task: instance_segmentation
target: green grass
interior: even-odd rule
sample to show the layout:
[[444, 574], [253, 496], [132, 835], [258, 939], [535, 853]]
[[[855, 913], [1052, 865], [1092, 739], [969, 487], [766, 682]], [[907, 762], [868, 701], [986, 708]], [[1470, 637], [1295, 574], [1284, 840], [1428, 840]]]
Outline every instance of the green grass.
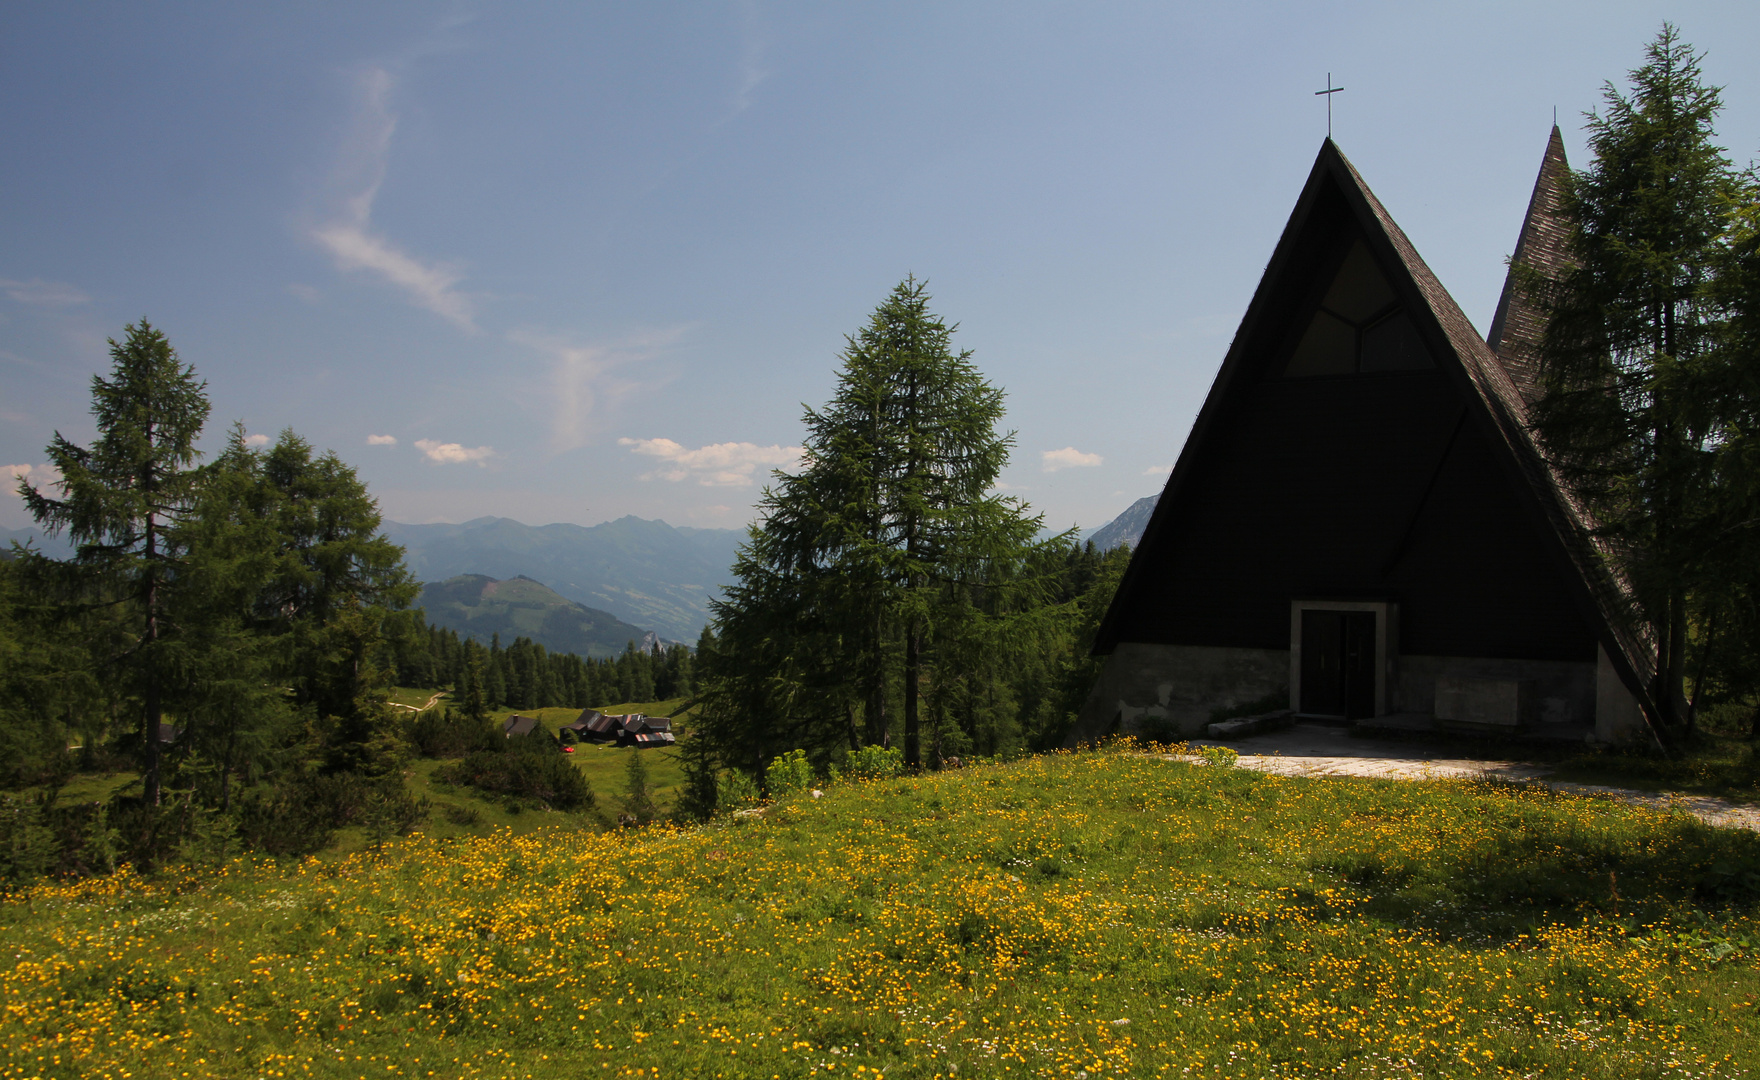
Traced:
[[1733, 1076], [1759, 1065], [1760, 837], [1610, 802], [1497, 784], [1290, 778], [1119, 753], [1085, 753], [828, 790], [824, 798], [795, 797], [754, 818], [702, 828], [601, 834], [556, 827], [482, 837], [422, 835], [377, 851], [282, 866], [243, 863], [146, 882], [128, 878], [41, 887], [0, 904], [0, 1076], [507, 1077], [948, 1077]]
[[1692, 744], [1667, 757], [1641, 748], [1607, 748], [1578, 753], [1562, 761], [1552, 777], [1559, 780], [1720, 797], [1743, 802], [1760, 802], [1760, 747], [1745, 737], [1713, 731], [1701, 733]]

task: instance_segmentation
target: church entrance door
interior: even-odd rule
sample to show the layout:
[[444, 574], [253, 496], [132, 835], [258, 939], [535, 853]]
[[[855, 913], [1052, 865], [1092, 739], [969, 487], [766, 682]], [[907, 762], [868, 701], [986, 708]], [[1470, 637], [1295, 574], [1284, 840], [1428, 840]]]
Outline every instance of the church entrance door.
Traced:
[[1376, 613], [1372, 611], [1342, 611], [1308, 609], [1301, 612], [1301, 668], [1299, 713], [1361, 720], [1375, 715], [1376, 695]]

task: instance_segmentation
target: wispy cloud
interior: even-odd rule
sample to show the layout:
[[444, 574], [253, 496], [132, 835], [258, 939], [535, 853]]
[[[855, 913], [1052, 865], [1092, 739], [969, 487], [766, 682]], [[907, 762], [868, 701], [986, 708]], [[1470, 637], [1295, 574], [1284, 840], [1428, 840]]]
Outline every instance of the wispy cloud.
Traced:
[[1104, 460], [1101, 455], [1078, 451], [1073, 446], [1056, 450], [1042, 451], [1042, 471], [1050, 473], [1069, 468], [1100, 466]]
[[15, 302], [32, 306], [57, 308], [82, 305], [91, 302], [90, 296], [71, 284], [35, 279], [24, 281], [0, 279], [0, 291], [4, 291]]
[[1173, 466], [1170, 464], [1156, 464], [1148, 467], [1143, 470], [1141, 475], [1165, 477], [1171, 473]]
[[359, 90], [360, 102], [352, 131], [345, 141], [337, 169], [338, 188], [346, 194], [330, 220], [311, 229], [311, 238], [328, 251], [341, 272], [368, 271], [404, 292], [410, 301], [468, 330], [475, 330], [474, 306], [469, 296], [455, 288], [464, 277], [456, 263], [426, 262], [408, 253], [371, 227], [372, 208], [387, 173], [391, 141], [398, 121], [389, 101], [396, 81], [389, 71], [375, 66], [361, 77]]
[[392, 435], [368, 434], [366, 441], [369, 446], [393, 446], [397, 445], [398, 441], [396, 437]]
[[734, 113], [743, 112], [752, 105], [754, 92], [771, 74], [765, 63], [768, 40], [758, 27], [759, 15], [756, 5], [748, 0], [742, 7], [742, 39], [738, 73], [739, 82], [734, 99]]
[[674, 482], [690, 479], [702, 486], [749, 486], [755, 483], [755, 475], [758, 467], [787, 469], [798, 466], [803, 453], [802, 447], [762, 446], [747, 442], [727, 442], [690, 449], [669, 438], [636, 439], [620, 438], [618, 444], [630, 447], [633, 454], [659, 459], [662, 465], [641, 478], [645, 480], [656, 478]]
[[486, 445], [469, 449], [458, 443], [443, 443], [429, 439], [416, 440], [415, 445], [429, 460], [442, 464], [454, 464], [475, 463], [482, 467], [486, 459], [494, 455], [494, 449]]
[[268, 446], [271, 440], [268, 435], [260, 433], [246, 435], [244, 442], [246, 446], [258, 448]]
[[510, 332], [508, 339], [548, 355], [553, 363], [543, 393], [551, 411], [551, 440], [555, 450], [569, 450], [586, 444], [591, 434], [591, 419], [601, 407], [632, 392], [641, 385], [637, 380], [617, 374], [617, 369], [648, 362], [683, 335], [684, 328], [680, 327], [634, 335], [608, 344], [579, 344], [562, 337], [525, 330]]

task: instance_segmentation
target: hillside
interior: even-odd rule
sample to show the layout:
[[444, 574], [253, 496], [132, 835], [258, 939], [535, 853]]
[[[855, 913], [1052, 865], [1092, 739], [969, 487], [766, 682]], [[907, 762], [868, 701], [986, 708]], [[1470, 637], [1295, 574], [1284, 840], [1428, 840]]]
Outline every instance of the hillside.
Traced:
[[620, 654], [631, 640], [641, 644], [652, 636], [644, 629], [566, 598], [540, 583], [524, 576], [502, 581], [475, 573], [426, 584], [417, 602], [430, 622], [448, 627], [463, 636], [487, 645], [496, 633], [504, 646], [523, 635], [551, 651], [574, 653], [584, 657], [603, 658]]
[[1138, 500], [1111, 522], [1095, 531], [1086, 538], [1102, 550], [1109, 550], [1126, 544], [1137, 547], [1160, 496], [1149, 496]]
[[484, 517], [460, 524], [413, 525], [385, 522], [386, 536], [406, 548], [408, 565], [419, 580], [438, 581], [467, 573], [505, 579], [523, 576], [545, 582], [561, 596], [635, 624], [652, 628], [666, 639], [694, 642], [708, 619], [708, 603], [731, 579], [731, 565], [744, 533], [736, 530], [675, 528], [663, 521], [648, 521], [631, 516], [590, 527], [568, 524], [529, 526], [507, 518]]
[[1738, 876], [1760, 856], [1760, 838], [1609, 802], [1499, 785], [1288, 778], [1121, 753], [1084, 753], [801, 793], [754, 817], [703, 827], [603, 834], [567, 814], [543, 832], [403, 841], [345, 857], [42, 885], [0, 904], [8, 958], [0, 968], [0, 1077], [515, 1077], [954, 1077], [1736, 1077], [1760, 1065], [1754, 893]]

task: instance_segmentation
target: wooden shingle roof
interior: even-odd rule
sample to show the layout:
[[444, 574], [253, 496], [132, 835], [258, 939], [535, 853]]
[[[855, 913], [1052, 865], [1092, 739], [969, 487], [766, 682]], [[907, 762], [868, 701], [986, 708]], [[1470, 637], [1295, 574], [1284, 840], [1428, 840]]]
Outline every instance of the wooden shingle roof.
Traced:
[[1554, 124], [1550, 136], [1489, 334], [1486, 343], [1496, 353], [1529, 404], [1539, 397], [1539, 347], [1546, 328], [1545, 313], [1517, 287], [1517, 266], [1527, 266], [1552, 279], [1561, 276], [1571, 265], [1569, 246], [1570, 228], [1562, 203], [1569, 170], [1560, 129]]

